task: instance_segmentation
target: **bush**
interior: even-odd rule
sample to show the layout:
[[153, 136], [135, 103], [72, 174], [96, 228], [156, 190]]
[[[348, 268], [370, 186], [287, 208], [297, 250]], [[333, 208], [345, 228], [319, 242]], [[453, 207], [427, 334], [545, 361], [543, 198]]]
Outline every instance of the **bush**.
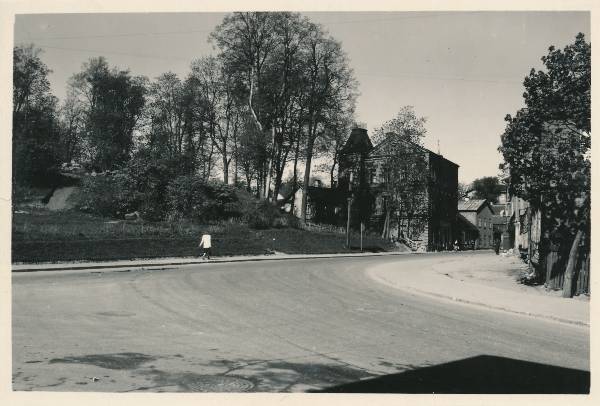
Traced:
[[205, 183], [199, 176], [190, 175], [188, 176], [180, 176], [167, 185], [167, 196], [168, 218], [173, 219], [189, 218], [202, 222], [208, 222], [233, 218], [240, 218], [243, 214], [243, 208], [245, 199], [240, 196], [241, 192], [232, 186], [215, 182]]
[[82, 178], [81, 187], [74, 198], [76, 208], [81, 211], [102, 216], [117, 217], [122, 217], [125, 213], [132, 212], [140, 208], [143, 196], [135, 190], [132, 183], [127, 174], [119, 172], [111, 176], [86, 176]]
[[299, 220], [293, 215], [281, 212], [278, 207], [267, 201], [261, 201], [249, 206], [244, 214], [244, 219], [247, 223], [249, 227], [256, 229], [281, 228], [299, 228]]

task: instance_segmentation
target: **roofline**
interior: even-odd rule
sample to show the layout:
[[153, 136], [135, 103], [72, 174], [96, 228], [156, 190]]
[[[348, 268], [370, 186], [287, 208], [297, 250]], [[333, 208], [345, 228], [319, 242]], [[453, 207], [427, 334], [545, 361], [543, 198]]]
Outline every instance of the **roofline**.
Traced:
[[[432, 154], [439, 157], [456, 166], [456, 167], [460, 167], [461, 166], [452, 161], [446, 158], [442, 155], [434, 152], [421, 145], [417, 144], [410, 140], [403, 140], [406, 142], [413, 145], [420, 149], [424, 152]], [[374, 145], [372, 149], [375, 149], [384, 143], [389, 139], [387, 138], [378, 143], [379, 144]], [[398, 134], [391, 132], [387, 133], [386, 134], [386, 135], [391, 134], [395, 134], [393, 135], [399, 136]]]
[[483, 207], [487, 205], [490, 209], [490, 210], [494, 216], [496, 213], [493, 208], [491, 204], [488, 199], [482, 199], [485, 201], [476, 209], [458, 209], [457, 207], [458, 212], [475, 212], [479, 213], [482, 209]]

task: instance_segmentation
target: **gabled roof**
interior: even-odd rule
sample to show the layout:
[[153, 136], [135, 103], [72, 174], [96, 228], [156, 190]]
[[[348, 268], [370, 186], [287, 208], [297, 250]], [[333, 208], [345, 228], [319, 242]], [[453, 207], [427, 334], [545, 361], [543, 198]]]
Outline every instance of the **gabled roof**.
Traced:
[[366, 129], [354, 128], [351, 133], [348, 139], [341, 152], [344, 154], [353, 153], [369, 152], [373, 147], [373, 146], [369, 137]]
[[372, 152], [375, 155], [380, 154], [384, 155], [388, 153], [384, 148], [391, 142], [394, 141], [398, 142], [410, 147], [418, 150], [424, 153], [432, 153], [428, 149], [405, 138], [403, 138], [396, 134], [391, 132], [385, 133], [385, 138], [375, 145]]
[[457, 218], [458, 222], [460, 223], [458, 227], [463, 227], [472, 231], [480, 232], [479, 231], [479, 229], [460, 213], [458, 213]]
[[487, 199], [471, 199], [467, 200], [460, 200], [458, 203], [458, 211], [473, 211], [478, 212], [482, 210], [485, 206], [489, 207], [490, 211], [494, 214], [496, 213], [490, 204]]
[[459, 168], [459, 165], [449, 160], [442, 155], [436, 153], [428, 149], [423, 146], [413, 142], [409, 139], [402, 137], [397, 134], [392, 132], [388, 132], [383, 140], [373, 147], [373, 149], [370, 154], [372, 156], [385, 156], [388, 152], [385, 151], [385, 146], [394, 140], [410, 147], [421, 152], [430, 156], [437, 157], [454, 165]]

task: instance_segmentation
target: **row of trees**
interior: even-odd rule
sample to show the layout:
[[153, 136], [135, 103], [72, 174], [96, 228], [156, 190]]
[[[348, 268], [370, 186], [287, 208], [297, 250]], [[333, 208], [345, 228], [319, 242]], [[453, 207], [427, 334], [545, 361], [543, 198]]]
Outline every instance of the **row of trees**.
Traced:
[[[13, 180], [15, 184], [29, 184], [41, 179], [48, 168], [73, 160], [86, 162], [97, 171], [120, 169], [137, 157], [149, 162], [163, 160], [177, 166], [177, 173], [200, 176], [205, 179], [220, 174], [224, 183], [243, 184], [265, 200], [275, 200], [287, 171], [291, 169], [294, 188], [301, 182], [300, 173], [304, 166], [303, 181], [308, 183], [314, 158], [325, 153], [330, 157], [328, 170], [333, 179], [342, 140], [349, 133], [357, 92], [357, 83], [341, 45], [320, 27], [297, 13], [280, 12], [274, 13], [246, 12], [229, 14], [209, 37], [218, 55], [202, 57], [192, 62], [188, 75], [184, 79], [171, 72], [162, 74], [153, 81], [111, 66], [104, 57], [92, 58], [69, 80], [66, 100], [61, 103], [51, 94], [48, 79], [49, 70], [33, 46], [14, 48], [14, 125]], [[306, 204], [304, 200], [301, 213], [306, 217]]]
[[591, 120], [591, 46], [580, 32], [573, 43], [561, 50], [550, 46], [548, 54], [542, 58], [546, 70], [537, 71], [533, 69], [524, 81], [525, 91], [524, 95], [525, 107], [512, 116], [506, 115], [507, 124], [500, 149], [509, 168], [510, 189], [512, 193], [528, 201], [532, 209], [541, 212], [543, 239], [542, 247], [552, 244], [560, 247], [559, 251], [569, 254], [563, 271], [565, 275], [564, 295], [572, 296], [572, 281], [579, 251], [582, 247], [589, 252], [591, 174], [590, 170]]

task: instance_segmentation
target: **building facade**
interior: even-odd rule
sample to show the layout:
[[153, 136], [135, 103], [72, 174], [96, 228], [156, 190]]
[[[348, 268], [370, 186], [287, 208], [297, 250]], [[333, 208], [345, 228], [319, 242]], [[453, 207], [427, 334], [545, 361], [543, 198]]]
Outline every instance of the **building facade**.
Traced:
[[468, 200], [460, 200], [458, 203], [458, 213], [461, 216], [474, 226], [477, 227], [478, 233], [477, 239], [474, 241], [468, 240], [462, 240], [463, 236], [461, 234], [461, 242], [466, 245], [473, 245], [473, 249], [484, 249], [493, 248], [494, 244], [494, 216], [495, 214], [491, 205], [486, 199], [470, 199]]
[[[351, 218], [358, 219], [374, 231], [388, 230], [387, 236], [392, 239], [403, 241], [416, 250], [427, 251], [450, 249], [456, 235], [457, 206], [458, 165], [442, 156], [409, 141], [394, 138], [396, 134], [388, 134], [385, 140], [380, 144], [373, 146], [365, 129], [355, 128], [351, 133], [347, 142], [342, 151], [339, 164], [338, 187], [340, 195], [345, 194], [346, 198], [351, 197]], [[411, 165], [407, 165], [405, 171], [394, 171], [395, 176], [401, 176], [400, 182], [415, 183], [404, 196], [397, 211], [391, 215], [387, 209], [390, 200], [389, 179], [390, 174], [389, 167], [391, 158], [395, 158], [395, 164], [402, 164], [402, 157], [389, 156], [399, 151], [410, 159]], [[396, 144], [393, 150], [387, 144], [392, 138]], [[412, 163], [423, 166], [418, 168], [412, 167]]]

